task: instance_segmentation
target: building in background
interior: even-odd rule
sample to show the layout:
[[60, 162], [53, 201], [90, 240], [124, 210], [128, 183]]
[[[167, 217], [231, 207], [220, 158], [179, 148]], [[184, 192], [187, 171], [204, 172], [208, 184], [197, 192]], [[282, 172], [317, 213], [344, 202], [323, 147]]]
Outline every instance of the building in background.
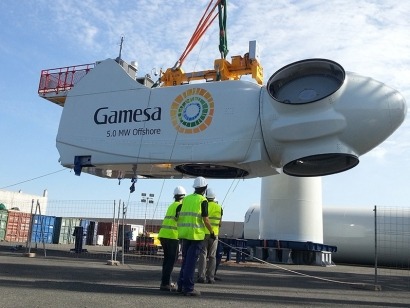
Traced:
[[48, 193], [46, 188], [41, 196], [37, 195], [26, 194], [21, 191], [16, 192], [10, 191], [0, 190], [0, 204], [4, 204], [7, 210], [15, 209], [26, 213], [31, 213], [32, 209], [34, 214], [35, 212], [38, 199], [40, 205], [41, 213], [44, 214], [46, 213], [48, 201]]

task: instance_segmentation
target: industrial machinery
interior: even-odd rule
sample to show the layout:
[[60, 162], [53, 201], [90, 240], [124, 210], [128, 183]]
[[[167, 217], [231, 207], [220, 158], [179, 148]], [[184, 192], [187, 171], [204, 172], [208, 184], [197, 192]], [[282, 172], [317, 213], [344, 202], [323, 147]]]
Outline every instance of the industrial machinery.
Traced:
[[[97, 176], [109, 178], [180, 178], [194, 176], [219, 179], [264, 177], [282, 172], [294, 176], [307, 177], [328, 175], [348, 170], [359, 163], [359, 157], [377, 146], [392, 134], [404, 120], [407, 108], [403, 96], [397, 91], [379, 81], [345, 70], [339, 63], [326, 59], [307, 59], [287, 65], [273, 74], [264, 86], [256, 41], [250, 43], [249, 52], [243, 56], [235, 56], [230, 64], [226, 59], [225, 1], [219, 1], [212, 7], [210, 2], [208, 15], [202, 19], [185, 51], [174, 67], [166, 70], [155, 84], [136, 76], [136, 68], [119, 57], [89, 64], [42, 71], [38, 93], [42, 97], [63, 107], [57, 138], [57, 147], [62, 165], [74, 169], [76, 175], [86, 172]], [[220, 43], [221, 58], [215, 61], [214, 69], [200, 72], [184, 73], [180, 66], [195, 43], [205, 31], [217, 14], [220, 19]], [[251, 74], [256, 82], [240, 80], [243, 74]], [[207, 81], [202, 83], [190, 83], [200, 79]], [[218, 13], [211, 17], [217, 6]]]

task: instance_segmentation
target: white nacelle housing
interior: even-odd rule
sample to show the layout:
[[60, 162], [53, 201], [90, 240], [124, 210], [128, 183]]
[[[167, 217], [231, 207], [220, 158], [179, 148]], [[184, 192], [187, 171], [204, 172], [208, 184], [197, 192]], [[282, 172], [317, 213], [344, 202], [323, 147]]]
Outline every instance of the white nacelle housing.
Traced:
[[319, 176], [345, 171], [357, 165], [359, 156], [380, 144], [403, 122], [406, 112], [406, 105], [403, 97], [396, 91], [377, 81], [351, 73], [346, 73], [340, 65], [328, 60], [314, 59], [297, 62], [280, 70], [272, 76], [266, 87], [244, 81], [228, 81], [181, 85], [172, 87], [148, 88], [135, 80], [114, 60], [108, 59], [99, 63], [68, 92], [57, 137], [57, 145], [62, 165], [74, 169], [78, 175], [83, 171], [103, 177], [118, 178], [133, 178], [139, 176], [158, 178], [175, 178], [187, 176], [203, 176], [207, 178], [252, 178], [277, 174], [282, 169], [287, 174], [297, 176]]

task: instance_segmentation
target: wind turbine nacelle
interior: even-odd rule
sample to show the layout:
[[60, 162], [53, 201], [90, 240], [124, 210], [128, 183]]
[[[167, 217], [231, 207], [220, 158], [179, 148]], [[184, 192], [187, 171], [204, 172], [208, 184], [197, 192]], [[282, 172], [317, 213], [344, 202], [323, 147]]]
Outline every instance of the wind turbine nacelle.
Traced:
[[403, 97], [395, 90], [373, 79], [345, 71], [338, 63], [323, 59], [310, 59], [293, 63], [284, 67], [271, 76], [267, 84], [267, 92], [263, 91], [263, 101], [261, 105], [262, 131], [269, 156], [273, 164], [281, 166], [284, 173], [294, 176], [320, 176], [336, 173], [350, 169], [359, 163], [359, 157], [384, 141], [403, 122], [406, 112], [406, 105]]
[[360, 156], [378, 145], [391, 135], [403, 122], [407, 109], [404, 98], [395, 90], [370, 78], [347, 72], [337, 63], [323, 59], [312, 59], [296, 62], [284, 67], [272, 75], [266, 86], [262, 87], [254, 83], [240, 80], [190, 84], [159, 88], [149, 88], [137, 82], [114, 60], [108, 59], [99, 63], [68, 92], [61, 118], [57, 141], [61, 164], [74, 169], [78, 175], [83, 171], [103, 177], [122, 178], [132, 178], [139, 176], [158, 178], [180, 178], [186, 176], [203, 176], [209, 178], [248, 178], [268, 176], [282, 172], [295, 176], [322, 176], [347, 170], [357, 165]]

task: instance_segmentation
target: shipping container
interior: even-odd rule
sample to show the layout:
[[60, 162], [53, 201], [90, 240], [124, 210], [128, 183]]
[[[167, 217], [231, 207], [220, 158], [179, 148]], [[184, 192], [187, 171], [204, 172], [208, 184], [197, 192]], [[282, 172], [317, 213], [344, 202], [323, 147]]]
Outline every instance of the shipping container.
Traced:
[[12, 242], [27, 242], [31, 220], [31, 213], [24, 213], [19, 211], [9, 210], [8, 213], [6, 232], [5, 237], [5, 241]]
[[33, 221], [31, 235], [31, 241], [35, 243], [45, 243], [49, 244], [53, 243], [54, 230], [55, 226], [56, 218], [55, 216], [37, 215], [34, 215], [33, 217]]
[[147, 233], [159, 233], [159, 229], [160, 230], [162, 225], [158, 225], [150, 224], [151, 225], [146, 225], [145, 229], [147, 230], [143, 230]]
[[159, 246], [154, 243], [154, 237], [147, 236], [141, 235], [142, 236], [138, 236], [136, 242], [135, 247], [135, 251], [141, 254], [149, 254], [153, 255], [157, 254], [159, 247]]
[[[136, 241], [138, 236], [141, 235], [143, 235], [143, 227], [142, 225], [128, 224], [124, 225], [120, 224], [119, 226], [118, 239], [117, 243], [120, 247], [122, 244], [122, 240], [123, 232], [125, 236], [129, 231], [131, 235], [130, 241]], [[124, 238], [127, 239], [127, 237]], [[124, 232], [123, 230], [124, 228]]]
[[5, 239], [6, 231], [7, 224], [8, 212], [7, 210], [0, 210], [0, 241], [2, 241]]
[[114, 243], [117, 238], [117, 226], [112, 223], [108, 222], [99, 222], [98, 224], [97, 235], [102, 235], [104, 236], [103, 241], [103, 245], [105, 246], [109, 246], [113, 243], [113, 239], [114, 239]]
[[83, 236], [82, 243], [86, 245], [87, 237], [88, 228], [90, 224], [90, 220], [88, 219], [81, 219], [80, 222], [80, 227], [84, 228], [83, 229]]
[[87, 228], [86, 245], [97, 245], [97, 234], [98, 222], [94, 221], [89, 221], [89, 224]]
[[53, 243], [58, 244], [74, 244], [75, 242], [75, 237], [73, 234], [76, 226], [80, 226], [81, 222], [81, 218], [69, 218], [57, 217], [56, 219], [54, 236], [53, 237]]

